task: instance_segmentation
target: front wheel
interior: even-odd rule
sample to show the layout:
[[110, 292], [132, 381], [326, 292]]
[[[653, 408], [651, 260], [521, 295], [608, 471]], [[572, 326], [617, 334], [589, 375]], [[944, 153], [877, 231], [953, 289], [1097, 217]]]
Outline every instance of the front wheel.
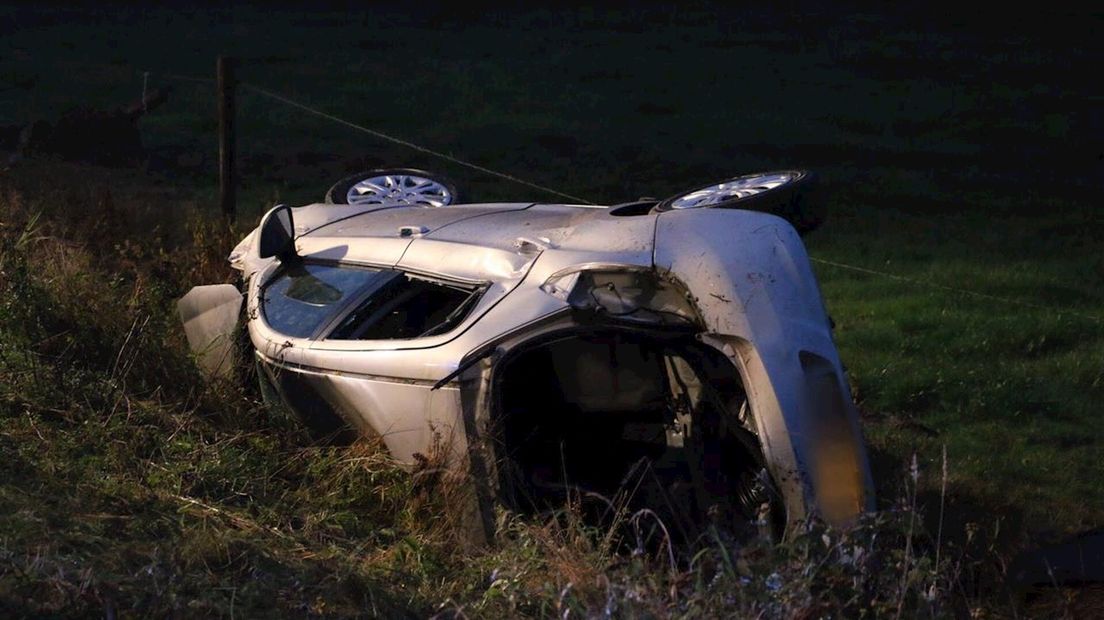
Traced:
[[802, 234], [817, 228], [823, 222], [823, 211], [809, 198], [816, 181], [816, 175], [809, 171], [801, 170], [781, 170], [743, 175], [687, 191], [666, 199], [657, 204], [653, 211], [659, 212], [703, 208], [743, 209], [770, 213], [786, 219]]

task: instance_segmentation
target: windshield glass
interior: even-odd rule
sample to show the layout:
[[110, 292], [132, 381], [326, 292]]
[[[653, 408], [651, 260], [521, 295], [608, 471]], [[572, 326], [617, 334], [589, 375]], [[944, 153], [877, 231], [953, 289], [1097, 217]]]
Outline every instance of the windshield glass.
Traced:
[[305, 263], [287, 268], [262, 290], [262, 306], [265, 319], [269, 326], [282, 334], [293, 337], [311, 337], [330, 318], [361, 292], [396, 276], [398, 272], [362, 267]]

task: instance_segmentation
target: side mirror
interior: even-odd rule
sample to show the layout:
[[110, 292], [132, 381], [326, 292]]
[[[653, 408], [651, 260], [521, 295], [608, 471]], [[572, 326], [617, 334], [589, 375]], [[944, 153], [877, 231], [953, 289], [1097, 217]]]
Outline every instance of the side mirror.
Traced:
[[278, 205], [263, 217], [259, 229], [259, 244], [258, 251], [261, 258], [277, 257], [283, 262], [290, 262], [298, 259], [294, 242], [294, 223], [291, 208], [285, 205]]

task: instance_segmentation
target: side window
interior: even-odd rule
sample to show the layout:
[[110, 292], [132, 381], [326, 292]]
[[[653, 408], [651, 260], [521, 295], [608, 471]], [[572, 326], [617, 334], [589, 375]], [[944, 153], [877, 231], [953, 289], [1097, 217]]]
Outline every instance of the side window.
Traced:
[[344, 340], [407, 339], [425, 337], [445, 333], [460, 323], [474, 306], [481, 293], [481, 289], [449, 284], [417, 278], [403, 274], [375, 291], [353, 311], [341, 321], [327, 338]]

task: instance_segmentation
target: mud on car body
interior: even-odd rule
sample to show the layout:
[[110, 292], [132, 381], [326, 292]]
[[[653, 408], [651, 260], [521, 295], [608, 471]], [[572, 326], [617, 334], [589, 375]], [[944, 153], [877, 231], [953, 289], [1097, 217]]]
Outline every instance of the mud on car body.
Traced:
[[[325, 204], [274, 208], [230, 256], [243, 278], [248, 332], [265, 391], [323, 434], [343, 427], [379, 435], [394, 459], [407, 464], [437, 448], [455, 470], [469, 473], [485, 534], [491, 535], [494, 504], [525, 511], [554, 505], [574, 490], [599, 498], [630, 493], [632, 501], [658, 509], [679, 528], [688, 531], [704, 522], [770, 520], [780, 530], [815, 513], [831, 523], [845, 524], [873, 505], [873, 489], [860, 427], [815, 278], [799, 234], [820, 222], [807, 201], [808, 173], [785, 171], [737, 177], [662, 200], [611, 206], [535, 203], [457, 204], [454, 186], [425, 172], [398, 170], [367, 173], [335, 184]], [[232, 286], [198, 287], [180, 302], [188, 336], [208, 371], [222, 372], [243, 295]]]

